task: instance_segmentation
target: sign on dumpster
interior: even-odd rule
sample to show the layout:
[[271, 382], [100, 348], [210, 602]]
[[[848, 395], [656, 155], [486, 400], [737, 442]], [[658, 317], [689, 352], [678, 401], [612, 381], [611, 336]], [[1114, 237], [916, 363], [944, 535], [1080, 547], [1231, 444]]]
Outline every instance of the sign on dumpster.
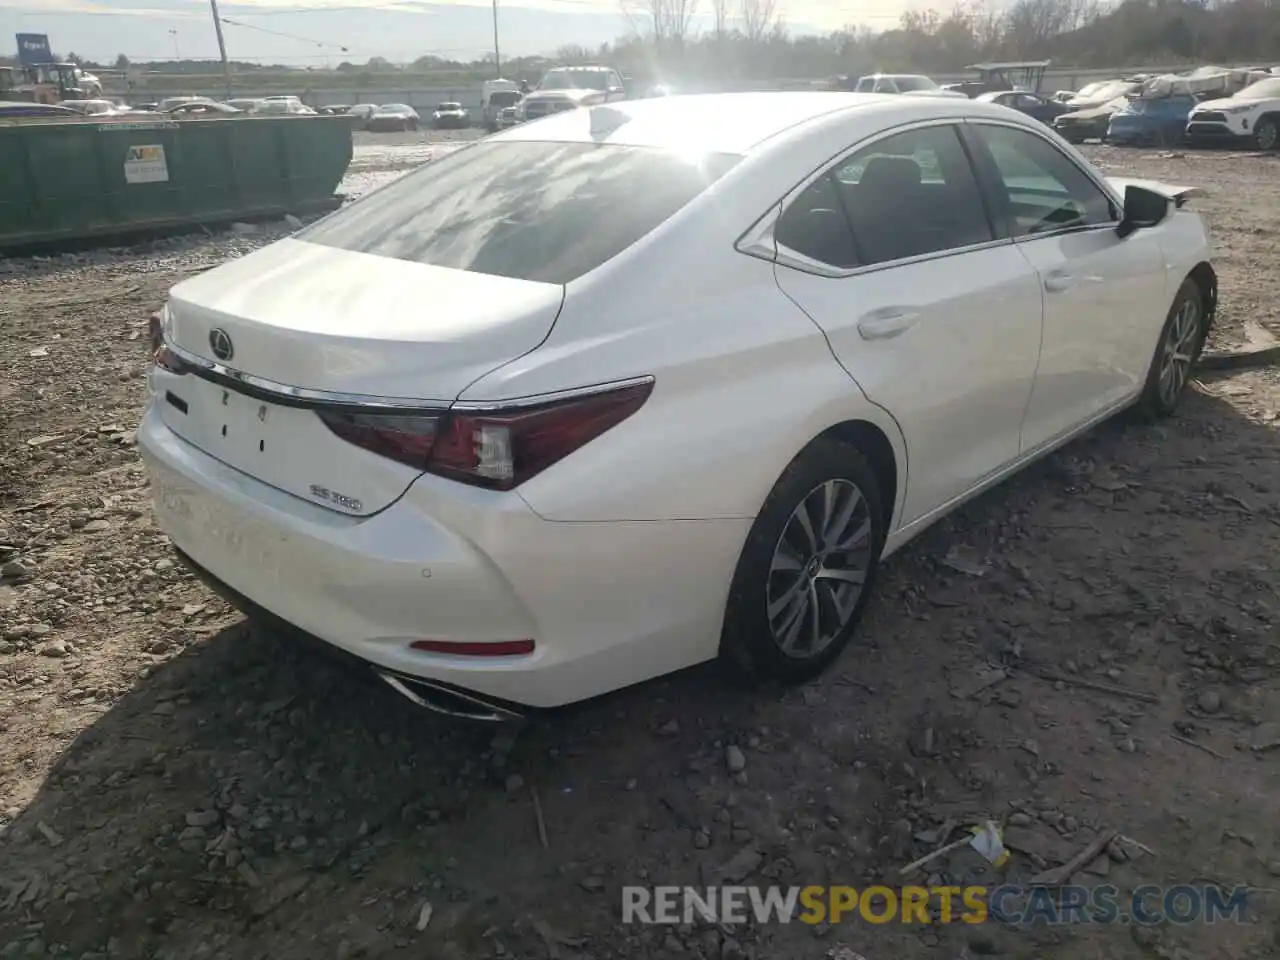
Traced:
[[169, 174], [163, 145], [133, 145], [128, 147], [124, 168], [126, 182], [131, 184], [165, 182], [169, 182]]
[[48, 37], [42, 34], [18, 33], [16, 37], [19, 63], [24, 66], [51, 63], [54, 59]]

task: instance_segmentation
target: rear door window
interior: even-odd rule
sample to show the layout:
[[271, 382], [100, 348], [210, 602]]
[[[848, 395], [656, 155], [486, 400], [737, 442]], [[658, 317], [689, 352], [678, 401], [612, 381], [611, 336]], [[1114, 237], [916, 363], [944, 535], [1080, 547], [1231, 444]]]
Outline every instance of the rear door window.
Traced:
[[952, 125], [926, 127], [890, 136], [871, 145], [840, 164], [834, 172], [834, 182], [851, 223], [853, 233], [865, 263], [872, 264], [947, 251], [993, 240], [994, 236], [971, 165]]
[[655, 148], [575, 142], [508, 141], [476, 144], [428, 164], [300, 232], [297, 239], [351, 251], [517, 279], [564, 284], [605, 263], [662, 224], [726, 173], [741, 158], [727, 153], [688, 157]]

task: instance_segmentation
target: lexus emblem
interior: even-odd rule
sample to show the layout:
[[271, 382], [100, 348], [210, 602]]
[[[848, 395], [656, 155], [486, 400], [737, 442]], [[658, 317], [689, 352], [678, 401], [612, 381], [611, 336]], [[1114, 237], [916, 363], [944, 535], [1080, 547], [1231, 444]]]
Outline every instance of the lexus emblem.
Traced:
[[209, 335], [209, 342], [213, 353], [216, 358], [223, 361], [229, 361], [234, 356], [234, 349], [231, 339], [226, 331], [220, 328], [214, 328]]

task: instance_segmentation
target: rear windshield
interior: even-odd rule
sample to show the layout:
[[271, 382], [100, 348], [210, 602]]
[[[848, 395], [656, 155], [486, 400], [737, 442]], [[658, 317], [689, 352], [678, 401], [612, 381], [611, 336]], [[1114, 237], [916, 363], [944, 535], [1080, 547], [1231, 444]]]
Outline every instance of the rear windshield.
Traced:
[[477, 143], [422, 167], [298, 233], [298, 239], [357, 252], [523, 280], [565, 284], [603, 264], [662, 224], [730, 169], [739, 158], [735, 155], [713, 154], [692, 158], [653, 148], [588, 143], [502, 141]]

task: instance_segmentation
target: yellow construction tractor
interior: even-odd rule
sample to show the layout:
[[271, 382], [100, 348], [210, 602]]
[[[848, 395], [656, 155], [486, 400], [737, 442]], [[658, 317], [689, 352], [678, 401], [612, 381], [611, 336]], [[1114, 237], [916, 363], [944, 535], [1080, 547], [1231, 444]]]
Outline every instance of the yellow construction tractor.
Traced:
[[0, 100], [31, 102], [45, 104], [54, 104], [67, 100], [93, 99], [101, 96], [101, 85], [97, 78], [71, 63], [49, 63], [15, 67], [0, 67]]

